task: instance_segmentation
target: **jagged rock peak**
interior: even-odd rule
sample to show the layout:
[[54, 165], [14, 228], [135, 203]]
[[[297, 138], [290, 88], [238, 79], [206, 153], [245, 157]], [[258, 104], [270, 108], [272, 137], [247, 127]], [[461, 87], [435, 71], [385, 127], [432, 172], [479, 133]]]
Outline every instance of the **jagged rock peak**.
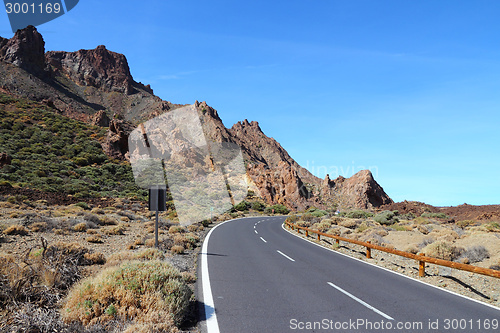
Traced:
[[334, 182], [334, 190], [348, 198], [347, 203], [349, 206], [363, 209], [377, 207], [387, 204], [393, 203], [392, 199], [387, 195], [383, 189], [375, 180], [370, 170], [362, 170], [351, 177], [347, 179], [341, 176], [338, 177]]
[[246, 131], [247, 130], [253, 130], [257, 131], [262, 132], [262, 131], [257, 121], [252, 121], [250, 122], [246, 119], [242, 120], [244, 121], [240, 121], [233, 125], [232, 128], [234, 130], [238, 130], [236, 131], [242, 130]]
[[33, 25], [25, 28], [18, 30], [11, 39], [0, 38], [0, 61], [5, 61], [33, 73], [38, 74], [43, 72], [45, 68], [45, 43], [42, 36]]
[[104, 45], [99, 45], [97, 48], [89, 50], [80, 50], [75, 52], [53, 51], [47, 52], [45, 56], [48, 63], [56, 70], [68, 76], [79, 85], [88, 86], [92, 86], [98, 88], [103, 88], [109, 91], [114, 91], [124, 93], [128, 95], [134, 91], [133, 87], [134, 81], [130, 72], [128, 62], [125, 56], [121, 54], [107, 50]]

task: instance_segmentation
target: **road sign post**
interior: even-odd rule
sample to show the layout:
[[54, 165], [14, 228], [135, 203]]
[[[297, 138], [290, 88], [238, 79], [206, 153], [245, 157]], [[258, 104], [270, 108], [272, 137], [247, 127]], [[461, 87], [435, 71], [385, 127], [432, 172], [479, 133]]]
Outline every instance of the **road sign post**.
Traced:
[[158, 248], [159, 244], [158, 237], [159, 211], [166, 211], [166, 187], [154, 186], [149, 189], [149, 211], [156, 211], [155, 217], [156, 215], [155, 222], [155, 248]]

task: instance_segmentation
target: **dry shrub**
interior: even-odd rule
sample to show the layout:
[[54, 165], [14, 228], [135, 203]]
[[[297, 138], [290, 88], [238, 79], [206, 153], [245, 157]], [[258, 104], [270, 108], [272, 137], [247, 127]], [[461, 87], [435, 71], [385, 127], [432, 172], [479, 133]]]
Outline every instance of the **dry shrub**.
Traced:
[[157, 249], [152, 248], [150, 249], [145, 249], [141, 251], [136, 253], [128, 251], [123, 251], [115, 253], [109, 256], [106, 262], [106, 267], [116, 266], [120, 264], [125, 261], [142, 260], [162, 260], [166, 257], [163, 252]]
[[472, 226], [476, 224], [476, 221], [470, 220], [464, 220], [456, 222], [456, 225], [461, 228], [464, 229], [470, 226]]
[[67, 233], [67, 231], [63, 229], [53, 229], [53, 232], [58, 235], [66, 235]]
[[458, 259], [459, 260], [465, 263], [473, 263], [480, 262], [490, 257], [489, 251], [483, 246], [481, 245], [477, 245], [479, 246], [473, 246], [466, 249], [461, 255]]
[[46, 222], [36, 222], [30, 225], [30, 230], [33, 232], [42, 232], [48, 229], [48, 223]]
[[106, 259], [104, 255], [102, 253], [98, 252], [96, 253], [85, 253], [84, 255], [84, 259], [88, 261], [90, 265], [94, 265], [95, 264], [99, 265], [103, 265], [106, 263]]
[[184, 248], [182, 245], [175, 245], [171, 247], [171, 252], [175, 254], [183, 254], [185, 249]]
[[103, 241], [100, 235], [96, 234], [97, 235], [92, 235], [86, 238], [86, 241], [92, 243], [103, 243]]
[[176, 234], [173, 239], [174, 245], [180, 245], [184, 247], [182, 248], [189, 249], [194, 248], [199, 240], [199, 237], [192, 233], [189, 233], [185, 234]]
[[189, 225], [188, 224], [187, 228], [189, 232], [196, 232], [198, 230], [198, 226], [193, 224]]
[[336, 236], [340, 236], [341, 232], [341, 229], [337, 227], [333, 227], [331, 228], [325, 233]]
[[18, 212], [14, 212], [10, 214], [10, 218], [18, 218], [20, 215], [20, 213]]
[[148, 222], [144, 222], [143, 224], [146, 228], [153, 227], [154, 227], [155, 223], [154, 221], [146, 221]]
[[143, 238], [139, 238], [134, 241], [134, 245], [137, 246], [144, 245], [144, 240]]
[[105, 225], [116, 225], [118, 224], [117, 220], [111, 217], [107, 216], [104, 216], [100, 218], [100, 223], [98, 224]]
[[[51, 246], [47, 246], [47, 242], [42, 238], [42, 249], [35, 252], [40, 255], [31, 256], [27, 255], [17, 257], [13, 256], [7, 257], [0, 257], [0, 304], [4, 309], [8, 306], [28, 302], [39, 306], [50, 307], [54, 307], [68, 288], [74, 284], [81, 277], [79, 265], [84, 265], [90, 263], [84, 256], [89, 250], [76, 244], [70, 243], [57, 243]], [[26, 253], [30, 253], [32, 249], [28, 249]]]
[[187, 272], [181, 272], [181, 275], [184, 281], [189, 284], [196, 282], [197, 278], [196, 277], [193, 273]]
[[169, 331], [175, 331], [175, 325], [179, 325], [182, 321], [189, 308], [189, 300], [192, 294], [191, 289], [186, 284], [181, 274], [172, 266], [160, 260], [155, 260], [146, 262], [136, 261], [127, 261], [118, 266], [108, 268], [100, 272], [97, 276], [85, 279], [70, 290], [62, 311], [62, 317], [65, 322], [80, 322], [85, 325], [105, 322], [115, 319], [126, 321], [131, 320], [136, 324], [158, 325], [169, 327]]
[[125, 216], [121, 216], [123, 217], [120, 217], [120, 220], [123, 222], [128, 222], [131, 220], [127, 217]]
[[429, 232], [428, 228], [423, 225], [418, 225], [417, 228], [418, 231], [425, 235], [429, 234]]
[[98, 230], [94, 229], [89, 229], [85, 232], [88, 234], [93, 235], [98, 234]]
[[464, 249], [459, 247], [454, 246], [452, 243], [445, 241], [437, 241], [433, 243], [426, 246], [422, 251], [427, 256], [451, 261], [457, 259], [463, 253]]
[[99, 208], [93, 208], [91, 211], [92, 214], [97, 214], [101, 215], [105, 213], [103, 209]]
[[24, 236], [28, 234], [28, 230], [23, 226], [17, 225], [12, 225], [4, 230], [3, 233], [3, 234], [8, 235], [17, 235]]
[[72, 227], [73, 230], [77, 232], [86, 232], [88, 228], [87, 223], [85, 222], [81, 222]]
[[433, 230], [429, 235], [434, 237], [438, 240], [450, 242], [452, 242], [460, 237], [458, 233], [455, 231], [448, 229], [443, 229], [441, 230]]
[[353, 229], [357, 227], [360, 223], [360, 221], [351, 219], [345, 219], [340, 222], [337, 224], [346, 228]]
[[420, 243], [416, 246], [420, 249], [424, 248], [428, 245], [433, 243], [434, 242], [434, 238], [430, 237], [426, 237], [428, 238], [424, 238], [421, 243]]
[[413, 254], [417, 254], [419, 251], [419, 250], [418, 246], [414, 245], [409, 245], [405, 250], [405, 252], [408, 252]]
[[125, 226], [122, 224], [116, 226], [103, 228], [103, 233], [107, 235], [123, 235], [125, 230], [126, 230]]
[[185, 228], [182, 226], [178, 225], [174, 225], [169, 228], [169, 233], [172, 234], [185, 232]]
[[145, 246], [150, 247], [154, 247], [155, 245], [155, 240], [154, 238], [150, 238], [145, 241]]

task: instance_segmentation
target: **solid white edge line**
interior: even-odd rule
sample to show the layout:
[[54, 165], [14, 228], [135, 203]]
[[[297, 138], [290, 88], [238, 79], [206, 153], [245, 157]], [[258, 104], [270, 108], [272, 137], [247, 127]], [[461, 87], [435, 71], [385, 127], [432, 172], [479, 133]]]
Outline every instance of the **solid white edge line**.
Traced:
[[201, 257], [202, 283], [203, 295], [203, 300], [205, 313], [205, 317], [207, 329], [207, 333], [220, 333], [217, 317], [212, 294], [209, 276], [208, 265], [208, 244], [211, 233], [218, 227], [226, 223], [238, 220], [244, 219], [246, 218], [239, 218], [222, 222], [213, 227], [208, 233], [205, 238], [202, 246]]
[[276, 251], [283, 256], [291, 261], [295, 262], [293, 261], [296, 261], [282, 252], [278, 250]]
[[346, 257], [360, 262], [365, 264], [370, 265], [389, 272], [406, 278], [412, 280], [430, 287], [432, 287], [441, 291], [446, 292], [486, 306], [496, 310], [500, 312], [500, 308], [495, 306], [469, 297], [449, 290], [445, 289], [439, 287], [417, 279], [389, 269], [372, 263], [367, 262], [340, 252], [333, 250], [311, 241], [312, 240], [305, 239], [293, 233], [285, 228], [283, 223], [282, 228], [283, 230], [300, 239], [308, 242], [329, 251]]
[[260, 237], [260, 238], [263, 242], [267, 243], [267, 242], [264, 238]]
[[379, 314], [385, 318], [389, 320], [394, 320], [393, 318], [388, 315], [365, 302], [353, 295], [341, 288], [330, 282], [327, 282], [328, 284], [339, 291], [358, 302], [366, 307], [371, 310]]

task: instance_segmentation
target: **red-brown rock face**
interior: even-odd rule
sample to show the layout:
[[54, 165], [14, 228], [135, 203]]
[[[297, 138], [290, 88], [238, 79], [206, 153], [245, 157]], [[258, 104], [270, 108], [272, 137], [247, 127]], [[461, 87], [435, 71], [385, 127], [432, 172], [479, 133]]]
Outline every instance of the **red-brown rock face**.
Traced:
[[368, 170], [362, 170], [351, 177], [347, 179], [341, 176], [332, 181], [327, 177], [323, 182], [323, 190], [326, 195], [341, 197], [340, 204], [346, 208], [350, 207], [366, 209], [371, 208], [378, 207], [382, 205], [393, 203], [392, 199], [386, 194], [381, 186], [374, 180], [372, 173]]
[[53, 51], [47, 52], [46, 57], [47, 62], [57, 70], [61, 71], [75, 82], [83, 86], [91, 86], [109, 91], [114, 91], [129, 94], [133, 92], [133, 80], [129, 68], [128, 63], [124, 55], [109, 51], [102, 44], [95, 49], [91, 50], [81, 50], [74, 52]]
[[27, 28], [17, 31], [12, 39], [8, 39], [0, 38], [0, 61], [4, 61], [33, 73], [39, 73], [43, 72], [45, 65], [44, 48], [45, 44], [42, 35], [32, 26], [28, 26]]

